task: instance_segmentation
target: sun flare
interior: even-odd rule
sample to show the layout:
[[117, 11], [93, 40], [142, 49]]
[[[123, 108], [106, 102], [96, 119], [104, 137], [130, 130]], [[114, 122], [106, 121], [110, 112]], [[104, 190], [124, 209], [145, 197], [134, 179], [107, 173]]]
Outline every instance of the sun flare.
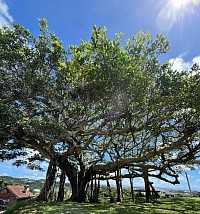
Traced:
[[161, 9], [157, 18], [157, 24], [159, 28], [163, 30], [168, 31], [174, 26], [177, 25], [181, 25], [185, 23], [186, 23], [186, 19], [190, 16], [200, 16], [200, 0], [163, 0], [162, 3], [159, 4]]
[[180, 8], [184, 6], [185, 5], [191, 1], [189, 0], [170, 0], [172, 5], [172, 7], [176, 8]]

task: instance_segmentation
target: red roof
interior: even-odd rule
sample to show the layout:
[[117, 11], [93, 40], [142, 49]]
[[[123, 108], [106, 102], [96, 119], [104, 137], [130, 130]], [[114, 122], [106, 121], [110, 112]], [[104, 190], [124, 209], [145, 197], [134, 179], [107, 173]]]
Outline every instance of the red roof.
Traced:
[[25, 187], [23, 186], [9, 185], [4, 188], [6, 188], [12, 192], [16, 197], [18, 199], [23, 199], [31, 197], [35, 196], [32, 194], [34, 193], [32, 193], [28, 190], [29, 191], [25, 191]]

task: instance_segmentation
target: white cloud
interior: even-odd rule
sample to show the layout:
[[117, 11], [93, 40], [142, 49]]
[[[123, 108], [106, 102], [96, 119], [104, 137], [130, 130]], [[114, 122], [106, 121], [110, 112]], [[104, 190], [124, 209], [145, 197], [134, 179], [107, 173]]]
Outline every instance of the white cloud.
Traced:
[[200, 191], [200, 185], [195, 185], [191, 184], [191, 187], [192, 191]]
[[181, 174], [179, 174], [178, 180], [181, 182], [186, 182], [186, 176]]
[[27, 177], [31, 179], [37, 179], [35, 180], [41, 179], [45, 179], [46, 174], [42, 172], [39, 172], [33, 171], [31, 175]]
[[177, 57], [169, 60], [169, 62], [173, 64], [172, 67], [173, 70], [181, 71], [184, 70], [188, 70], [186, 71], [190, 70], [190, 69], [194, 63], [196, 63], [200, 64], [200, 56], [198, 56], [194, 57], [191, 61], [186, 61], [184, 60], [182, 55], [181, 55]]
[[124, 178], [122, 184], [124, 187], [130, 187], [130, 179], [128, 178]]
[[184, 70], [189, 70], [191, 67], [192, 63], [190, 62], [185, 62], [183, 58], [181, 57], [183, 56], [178, 56], [178, 57], [174, 59], [170, 59], [169, 62], [173, 64], [172, 67], [173, 70], [181, 71]]
[[192, 62], [195, 63], [196, 63], [200, 64], [200, 56], [196, 56], [198, 57], [193, 58]]
[[0, 27], [5, 24], [6, 25], [11, 25], [11, 24], [14, 20], [12, 16], [10, 15], [8, 6], [4, 0], [0, 0]]
[[0, 173], [0, 176], [9, 176], [9, 174], [7, 173]]

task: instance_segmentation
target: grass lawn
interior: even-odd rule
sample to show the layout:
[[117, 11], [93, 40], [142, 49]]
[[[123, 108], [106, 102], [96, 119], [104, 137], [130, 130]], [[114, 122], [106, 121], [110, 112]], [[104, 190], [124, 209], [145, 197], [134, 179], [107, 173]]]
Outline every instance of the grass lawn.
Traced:
[[57, 202], [46, 202], [48, 203], [30, 202], [22, 207], [18, 207], [16, 211], [11, 210], [11, 212], [6, 212], [5, 214], [11, 213], [16, 214], [30, 214], [39, 213], [43, 214], [47, 213], [51, 214], [55, 213], [56, 214], [87, 214], [105, 213], [105, 214], [109, 213], [130, 214], [128, 213], [155, 214], [188, 214], [186, 213], [200, 214], [200, 198], [186, 198], [181, 197], [177, 198], [165, 198], [157, 200], [154, 204], [147, 204], [141, 201], [141, 200], [134, 205], [130, 203], [120, 204], [110, 204], [106, 203], [94, 204], [87, 203]]

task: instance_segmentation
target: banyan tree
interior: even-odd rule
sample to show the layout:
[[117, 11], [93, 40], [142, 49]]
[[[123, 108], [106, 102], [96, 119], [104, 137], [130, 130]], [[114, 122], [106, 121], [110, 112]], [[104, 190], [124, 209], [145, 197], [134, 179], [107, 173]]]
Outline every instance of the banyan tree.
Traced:
[[[140, 31], [137, 35], [133, 35], [129, 40], [123, 41], [120, 33], [113, 39], [107, 38], [106, 29], [94, 27], [89, 41], [81, 41], [79, 46], [70, 46], [65, 50], [62, 43], [55, 35], [49, 31], [46, 20], [40, 20], [40, 27], [41, 33], [37, 38], [32, 36], [30, 32], [15, 22], [13, 28], [6, 27], [0, 28], [0, 130], [1, 160], [10, 159], [25, 155], [25, 149], [32, 149], [40, 154], [31, 161], [39, 159], [49, 161], [45, 185], [39, 197], [46, 200], [51, 196], [55, 184], [56, 170], [61, 170], [58, 198], [59, 202], [64, 199], [64, 186], [66, 177], [71, 185], [72, 193], [70, 199], [73, 201], [82, 202], [86, 200], [89, 189], [91, 201], [98, 202], [99, 180], [103, 179], [107, 182], [111, 201], [113, 200], [109, 185], [109, 177], [114, 174], [117, 190], [117, 201], [122, 201], [122, 178], [129, 178], [132, 191], [132, 200], [134, 200], [133, 185], [133, 178], [140, 177], [144, 179], [147, 201], [151, 201], [151, 192], [155, 192], [151, 179], [153, 177], [175, 184], [179, 183], [175, 165], [197, 164], [200, 150], [199, 137], [199, 130], [200, 124], [199, 117], [200, 83], [199, 67], [196, 63], [189, 71], [178, 72], [173, 70], [168, 62], [160, 63], [159, 56], [169, 50], [169, 42], [163, 35], [157, 35], [155, 39], [151, 38], [150, 34]], [[122, 169], [126, 169], [126, 173], [122, 174]], [[173, 178], [171, 181], [166, 176]]]

